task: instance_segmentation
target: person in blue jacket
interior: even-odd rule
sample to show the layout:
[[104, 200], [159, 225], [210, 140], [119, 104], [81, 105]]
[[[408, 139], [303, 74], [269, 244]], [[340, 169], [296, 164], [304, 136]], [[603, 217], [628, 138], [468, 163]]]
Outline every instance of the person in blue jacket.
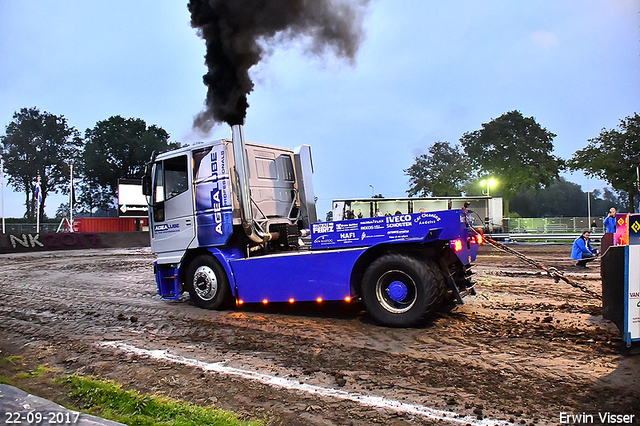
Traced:
[[614, 238], [616, 231], [616, 209], [612, 207], [609, 213], [603, 222], [604, 230], [604, 234], [601, 241], [601, 253], [604, 255], [608, 248], [614, 244]]
[[588, 262], [595, 260], [598, 252], [597, 250], [592, 248], [590, 241], [590, 230], [584, 230], [581, 235], [574, 241], [572, 249], [571, 258], [577, 260], [576, 266], [579, 267], [586, 268]]
[[615, 208], [611, 208], [609, 213], [607, 217], [603, 220], [603, 225], [605, 229], [605, 233], [611, 233], [615, 234], [616, 230], [616, 210]]

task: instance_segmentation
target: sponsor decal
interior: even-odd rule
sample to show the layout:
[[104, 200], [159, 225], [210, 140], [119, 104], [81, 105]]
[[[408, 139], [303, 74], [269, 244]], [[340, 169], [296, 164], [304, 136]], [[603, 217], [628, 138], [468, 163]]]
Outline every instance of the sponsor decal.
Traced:
[[360, 223], [356, 222], [352, 222], [350, 223], [337, 223], [336, 226], [336, 231], [340, 232], [344, 231], [348, 231], [357, 230]]
[[332, 239], [327, 235], [321, 235], [312, 242], [315, 244], [319, 244], [323, 245], [332, 244], [334, 243], [333, 239]]
[[364, 226], [369, 225], [383, 225], [384, 223], [384, 218], [373, 218], [369, 219], [361, 220], [359, 223]]
[[179, 232], [180, 230], [180, 225], [177, 223], [175, 223], [170, 225], [168, 224], [158, 224], [154, 226], [154, 232], [159, 233], [164, 233]]
[[415, 222], [416, 224], [421, 225], [429, 225], [434, 224], [440, 221], [442, 221], [441, 220], [440, 216], [434, 213], [423, 213], [419, 215], [421, 216], [416, 217]]
[[383, 238], [387, 236], [383, 234], [371, 234], [373, 235], [368, 234], [365, 232], [363, 232], [361, 236], [361, 240], [369, 239], [374, 238]]
[[313, 229], [311, 230], [315, 233], [329, 233], [334, 232], [334, 223], [330, 222], [325, 222], [327, 223], [321, 223], [313, 224]]
[[402, 234], [409, 234], [410, 230], [406, 229], [403, 229], [399, 230], [394, 230], [388, 231], [387, 235]]
[[342, 232], [344, 233], [340, 233], [340, 237], [337, 242], [346, 243], [351, 243], [359, 240], [359, 237], [358, 237], [356, 232]]
[[224, 235], [223, 224], [223, 217], [222, 210], [223, 206], [229, 206], [228, 193], [226, 186], [228, 182], [224, 179], [219, 181], [219, 172], [225, 173], [225, 151], [223, 150], [218, 151], [213, 150], [210, 155], [210, 172], [214, 183], [210, 192], [210, 201], [213, 212], [214, 228], [217, 235]]
[[393, 216], [385, 216], [386, 228], [407, 227], [412, 227], [412, 220], [411, 215], [395, 215]]
[[364, 231], [365, 230], [369, 230], [384, 229], [384, 225], [370, 225], [366, 226], [362, 226], [360, 229]]

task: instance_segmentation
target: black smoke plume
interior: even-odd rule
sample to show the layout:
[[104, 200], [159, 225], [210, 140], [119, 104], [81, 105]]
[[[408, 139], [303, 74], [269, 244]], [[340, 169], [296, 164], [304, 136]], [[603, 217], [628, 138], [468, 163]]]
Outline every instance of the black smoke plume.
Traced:
[[207, 88], [206, 109], [195, 117], [193, 126], [208, 133], [216, 122], [232, 125], [243, 124], [248, 106], [247, 96], [254, 89], [248, 70], [266, 55], [271, 45], [298, 38], [310, 43], [308, 48], [311, 52], [321, 54], [328, 50], [333, 52], [336, 56], [347, 59], [353, 63], [359, 45], [363, 37], [362, 22], [367, 0], [190, 0], [188, 6], [191, 16], [191, 24], [206, 42], [205, 62], [209, 71], [202, 77]]

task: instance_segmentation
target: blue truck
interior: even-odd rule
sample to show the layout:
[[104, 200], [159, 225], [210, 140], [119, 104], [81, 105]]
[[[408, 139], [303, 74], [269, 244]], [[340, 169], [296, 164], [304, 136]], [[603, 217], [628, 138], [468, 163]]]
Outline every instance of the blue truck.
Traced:
[[419, 325], [445, 304], [461, 303], [464, 296], [474, 292], [472, 267], [482, 238], [473, 228], [464, 208], [429, 212], [417, 212], [325, 222], [318, 222], [312, 182], [313, 167], [310, 146], [303, 145], [293, 150], [244, 141], [243, 126], [232, 126], [232, 138], [196, 144], [152, 157], [142, 180], [143, 192], [149, 200], [149, 224], [152, 250], [157, 256], [154, 266], [158, 292], [164, 299], [178, 299], [186, 291], [194, 304], [202, 308], [220, 310], [247, 303], [282, 303], [336, 301], [354, 302], [361, 300], [370, 316], [384, 326], [405, 327]]

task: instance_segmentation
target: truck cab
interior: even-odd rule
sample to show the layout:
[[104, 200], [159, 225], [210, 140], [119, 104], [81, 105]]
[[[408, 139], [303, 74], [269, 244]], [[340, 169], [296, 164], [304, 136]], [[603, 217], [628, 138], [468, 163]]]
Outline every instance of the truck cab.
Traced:
[[143, 183], [143, 191], [148, 198], [151, 247], [157, 258], [154, 266], [158, 292], [164, 298], [177, 300], [186, 290], [194, 304], [207, 309], [224, 309], [237, 304], [342, 300], [348, 303], [361, 299], [370, 314], [381, 324], [391, 326], [409, 326], [419, 324], [447, 301], [461, 303], [464, 295], [473, 291], [470, 271], [480, 240], [463, 209], [318, 223], [311, 177], [313, 170], [310, 147], [305, 144], [294, 150], [244, 141], [242, 126], [233, 126], [232, 138], [197, 144], [159, 155], [148, 164]]

